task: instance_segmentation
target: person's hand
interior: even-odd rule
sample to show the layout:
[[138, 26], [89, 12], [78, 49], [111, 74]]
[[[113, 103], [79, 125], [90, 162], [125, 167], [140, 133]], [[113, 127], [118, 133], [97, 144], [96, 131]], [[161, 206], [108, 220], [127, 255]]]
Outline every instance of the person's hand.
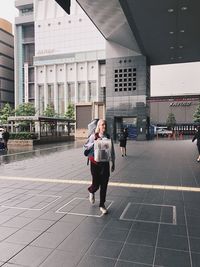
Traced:
[[115, 168], [115, 164], [113, 163], [112, 162], [111, 171], [112, 172], [114, 172]]

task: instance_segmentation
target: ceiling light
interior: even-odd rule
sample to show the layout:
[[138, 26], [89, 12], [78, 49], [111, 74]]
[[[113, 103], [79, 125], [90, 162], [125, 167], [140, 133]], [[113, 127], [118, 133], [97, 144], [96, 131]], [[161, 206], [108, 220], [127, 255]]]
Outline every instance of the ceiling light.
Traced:
[[174, 12], [174, 9], [170, 8], [171, 9], [168, 9], [169, 14], [170, 13]]
[[180, 29], [180, 33], [184, 33], [186, 31], [182, 29], [181, 31]]
[[186, 6], [184, 6], [180, 8], [182, 9], [180, 10], [184, 11], [188, 9], [188, 7]]
[[179, 47], [181, 50], [184, 46], [183, 45], [179, 45]]
[[174, 46], [171, 46], [170, 49], [174, 49]]
[[178, 59], [182, 59], [182, 56], [179, 56]]
[[174, 34], [174, 32], [172, 31], [168, 32], [171, 34]]
[[172, 60], [174, 60], [174, 57], [169, 58]]

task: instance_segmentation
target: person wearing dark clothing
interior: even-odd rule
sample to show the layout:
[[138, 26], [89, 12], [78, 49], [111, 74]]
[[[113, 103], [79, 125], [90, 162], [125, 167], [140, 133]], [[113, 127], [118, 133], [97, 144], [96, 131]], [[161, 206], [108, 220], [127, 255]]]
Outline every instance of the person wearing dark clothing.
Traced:
[[[115, 155], [113, 143], [110, 137], [107, 133], [107, 125], [105, 120], [100, 119], [97, 124], [96, 128], [95, 133], [90, 136], [89, 141], [87, 145], [90, 150], [88, 157], [90, 162], [90, 167], [92, 178], [92, 184], [88, 187], [89, 195], [89, 200], [91, 204], [95, 204], [95, 193], [100, 187], [100, 200], [99, 207], [102, 214], [106, 214], [109, 212], [105, 206], [107, 187], [109, 179], [110, 173], [110, 165], [109, 161], [112, 161], [111, 170], [113, 172], [115, 168]], [[101, 146], [104, 142], [104, 147], [106, 142], [111, 145], [103, 150]], [[98, 150], [98, 145], [101, 147], [99, 151]], [[109, 151], [108, 154], [106, 154], [106, 151]], [[106, 155], [109, 155], [108, 158]]]
[[199, 127], [198, 125], [197, 130], [192, 140], [193, 143], [196, 139], [197, 141], [197, 146], [199, 155], [197, 159], [198, 162], [200, 162], [200, 125]]
[[122, 157], [127, 156], [126, 151], [126, 146], [127, 142], [128, 132], [127, 128], [124, 128], [120, 134], [119, 137], [120, 146]]
[[2, 134], [2, 136], [4, 143], [5, 148], [7, 151], [7, 145], [10, 135], [8, 131], [7, 130], [6, 128], [5, 130]]

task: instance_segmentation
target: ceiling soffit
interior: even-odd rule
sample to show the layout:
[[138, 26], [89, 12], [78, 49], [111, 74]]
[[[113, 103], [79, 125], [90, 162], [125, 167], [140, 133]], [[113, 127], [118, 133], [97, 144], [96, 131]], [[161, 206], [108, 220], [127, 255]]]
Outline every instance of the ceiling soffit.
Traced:
[[125, 16], [120, 4], [118, 0], [80, 0], [76, 0], [88, 16], [106, 39], [117, 43], [138, 53], [141, 53], [140, 49], [137, 43]]
[[200, 61], [200, 15], [199, 17], [200, 4], [200, 0], [163, 0], [165, 1], [157, 0], [119, 0], [128, 22], [142, 50], [143, 54], [148, 57], [150, 64], [155, 65], [162, 64], [179, 63]]

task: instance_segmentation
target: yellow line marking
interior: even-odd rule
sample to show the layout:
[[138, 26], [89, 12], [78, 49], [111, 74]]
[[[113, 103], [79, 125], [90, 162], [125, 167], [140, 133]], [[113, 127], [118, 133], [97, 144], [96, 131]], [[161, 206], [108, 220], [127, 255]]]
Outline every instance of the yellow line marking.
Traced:
[[[198, 187], [192, 187], [176, 186], [162, 185], [142, 184], [129, 183], [115, 182], [109, 182], [109, 185], [115, 187], [133, 188], [144, 189], [151, 189], [162, 190], [181, 191], [196, 192], [200, 192], [200, 188]], [[77, 184], [88, 185], [92, 183], [90, 181], [80, 180], [75, 180], [55, 179], [40, 178], [26, 177], [14, 177], [0, 176], [0, 179], [3, 180], [8, 180], [25, 181], [38, 182], [51, 183], [70, 184]]]

